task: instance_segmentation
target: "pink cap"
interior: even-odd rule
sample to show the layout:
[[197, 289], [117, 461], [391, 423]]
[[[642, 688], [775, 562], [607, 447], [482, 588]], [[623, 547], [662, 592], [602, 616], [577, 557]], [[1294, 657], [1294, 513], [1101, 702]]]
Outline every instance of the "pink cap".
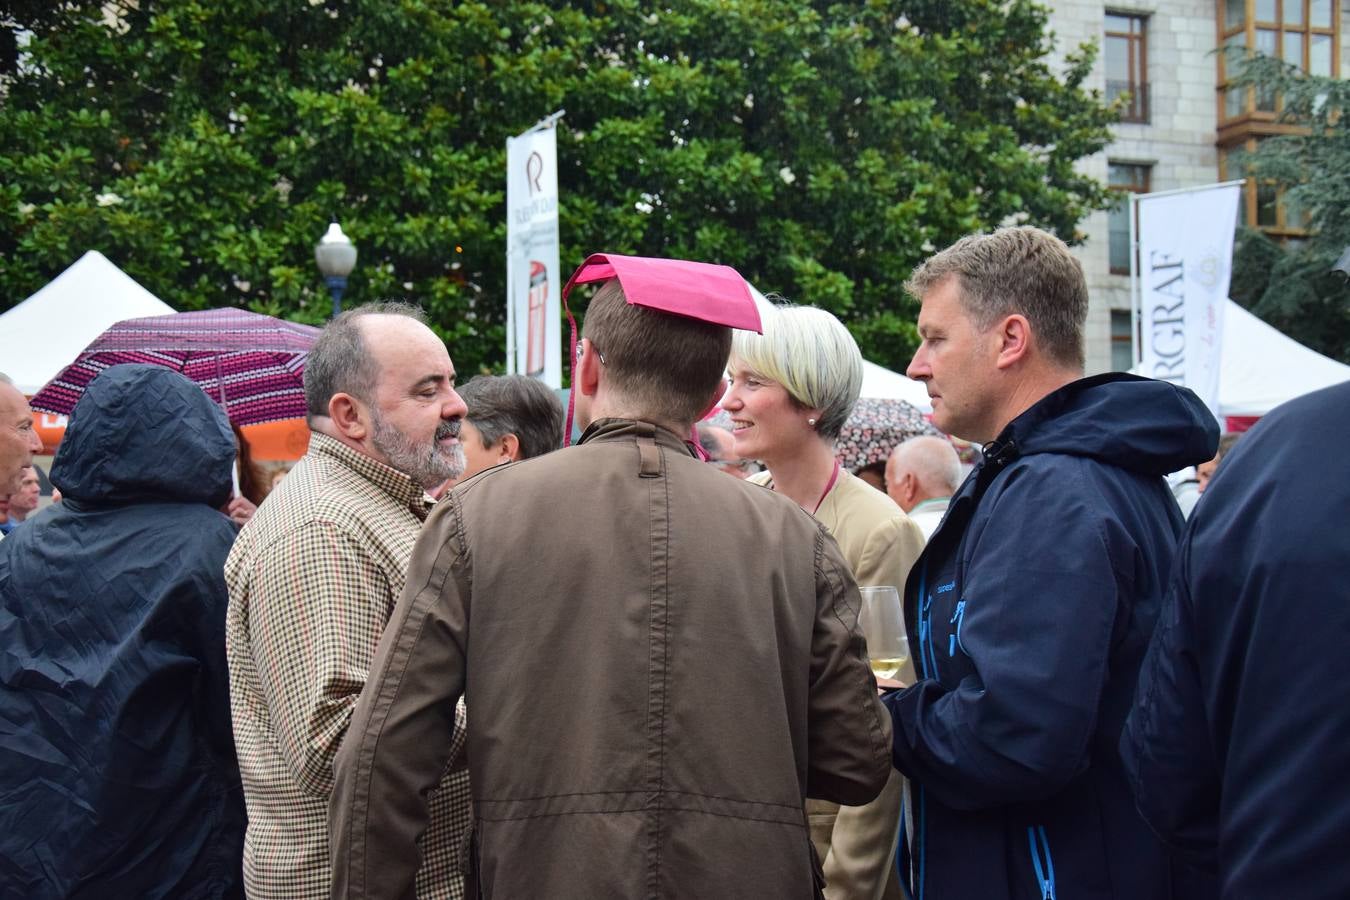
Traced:
[[736, 270], [728, 266], [672, 259], [650, 258], [600, 253], [589, 256], [572, 276], [563, 290], [564, 301], [574, 285], [617, 278], [629, 303], [710, 323], [762, 333], [760, 316], [747, 284]]

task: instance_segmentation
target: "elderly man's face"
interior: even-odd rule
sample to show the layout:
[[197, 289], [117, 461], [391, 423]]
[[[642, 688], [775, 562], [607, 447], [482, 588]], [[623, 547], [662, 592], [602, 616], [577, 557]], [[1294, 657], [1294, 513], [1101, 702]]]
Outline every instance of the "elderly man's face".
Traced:
[[380, 368], [370, 405], [373, 432], [371, 442], [382, 461], [403, 472], [426, 489], [461, 475], [465, 462], [459, 435], [461, 420], [468, 410], [454, 388], [456, 374], [446, 348], [431, 330], [412, 319], [400, 316], [370, 316], [362, 321], [364, 344]]
[[42, 450], [41, 442], [33, 428], [32, 413], [27, 400], [19, 390], [12, 385], [0, 381], [0, 492], [9, 493], [17, 488], [21, 470], [31, 464], [33, 453]]
[[18, 488], [9, 498], [10, 513], [25, 517], [37, 509], [40, 498], [40, 480], [34, 467], [28, 466], [22, 470]]

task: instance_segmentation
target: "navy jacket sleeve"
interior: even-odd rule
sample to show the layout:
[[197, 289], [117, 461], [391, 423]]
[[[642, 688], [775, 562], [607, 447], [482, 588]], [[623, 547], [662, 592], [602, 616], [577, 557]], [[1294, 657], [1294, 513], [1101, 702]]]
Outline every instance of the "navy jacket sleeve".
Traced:
[[1183, 541], [1174, 578], [1140, 674], [1135, 707], [1126, 723], [1120, 750], [1141, 815], [1166, 843], [1200, 861], [1211, 863], [1216, 843], [1220, 785], [1217, 777], [1218, 767], [1205, 724], [1208, 720], [1195, 652], [1195, 632], [1188, 588], [1189, 543]]
[[[897, 769], [921, 783], [948, 807], [975, 810], [1035, 799], [1054, 792], [1086, 768], [1109, 668], [1108, 661], [1128, 573], [1133, 551], [1119, 529], [1112, 526], [1082, 469], [1013, 471], [997, 496], [987, 496], [988, 516], [967, 541], [966, 578], [959, 588], [965, 608], [952, 638], [936, 637], [925, 650], [939, 666], [966, 672], [960, 679], [930, 677], [885, 699], [894, 721], [893, 761]], [[961, 654], [969, 660], [944, 661]]]

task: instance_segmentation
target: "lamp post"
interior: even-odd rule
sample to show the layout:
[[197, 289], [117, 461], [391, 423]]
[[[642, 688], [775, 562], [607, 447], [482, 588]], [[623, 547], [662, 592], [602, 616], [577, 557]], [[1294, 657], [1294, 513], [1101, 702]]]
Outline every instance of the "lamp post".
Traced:
[[1350, 245], [1346, 245], [1342, 254], [1332, 268], [1331, 272], [1340, 274], [1345, 280], [1350, 281]]
[[347, 278], [354, 267], [357, 257], [357, 250], [336, 221], [332, 222], [323, 236], [315, 247], [315, 257], [319, 270], [325, 281], [332, 297], [333, 305], [332, 315], [335, 317], [341, 313], [341, 299], [347, 285]]

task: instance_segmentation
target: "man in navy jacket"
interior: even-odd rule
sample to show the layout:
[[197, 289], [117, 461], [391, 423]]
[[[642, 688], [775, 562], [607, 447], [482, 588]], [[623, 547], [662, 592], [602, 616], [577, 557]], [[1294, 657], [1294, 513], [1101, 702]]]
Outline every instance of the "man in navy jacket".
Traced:
[[1087, 291], [1080, 265], [1057, 238], [1033, 228], [1012, 228], [966, 238], [919, 266], [906, 287], [922, 302], [918, 326], [922, 341], [907, 374], [926, 382], [939, 428], [964, 439], [985, 443], [985, 459], [965, 481], [908, 580], [905, 609], [920, 681], [885, 698], [894, 722], [893, 764], [915, 782], [911, 879], [915, 897], [1001, 899], [1203, 898], [1195, 885], [1177, 886], [1170, 857], [1136, 812], [1116, 749], [1182, 522], [1162, 475], [1213, 456], [1218, 425], [1191, 391], [1122, 374], [1083, 378], [1082, 330], [1087, 310]]
[[1135, 707], [1120, 747], [1143, 815], [1168, 843], [1218, 870], [1223, 898], [1331, 898], [1350, 893], [1350, 634], [1350, 538], [1347, 528], [1350, 489], [1350, 382], [1294, 400], [1268, 415], [1225, 457], [1183, 535], [1163, 612], [1141, 674]]

